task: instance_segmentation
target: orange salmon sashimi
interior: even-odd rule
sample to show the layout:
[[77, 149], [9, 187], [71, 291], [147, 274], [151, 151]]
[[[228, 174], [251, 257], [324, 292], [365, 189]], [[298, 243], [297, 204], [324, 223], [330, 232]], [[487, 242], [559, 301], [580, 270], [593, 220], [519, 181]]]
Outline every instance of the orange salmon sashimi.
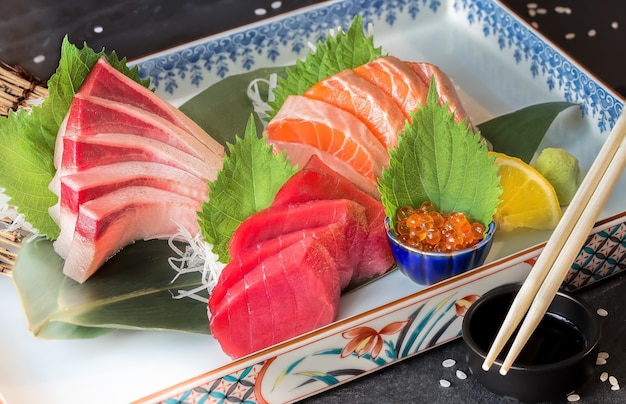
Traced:
[[423, 82], [419, 76], [405, 63], [396, 57], [390, 56], [385, 56], [353, 69], [356, 74], [377, 86], [393, 98], [405, 115], [406, 119], [410, 119], [410, 113], [416, 110], [419, 105], [425, 105], [429, 88], [429, 82]]
[[278, 113], [268, 124], [265, 130], [266, 138], [270, 141], [301, 143], [310, 145], [333, 154], [347, 163], [364, 176], [374, 181], [381, 175], [382, 167], [387, 166], [389, 159], [387, 148], [381, 144], [364, 123], [350, 113], [328, 103], [303, 96], [292, 95], [287, 98]]
[[468, 116], [464, 109], [456, 91], [455, 86], [447, 75], [437, 66], [429, 63], [421, 62], [405, 62], [425, 83], [430, 83], [431, 77], [434, 77], [435, 83], [439, 97], [439, 102], [442, 106], [448, 103], [449, 111], [454, 114], [455, 120], [458, 123], [463, 121], [463, 119], [467, 119], [468, 124], [471, 124]]
[[403, 112], [391, 96], [376, 85], [361, 77], [351, 70], [344, 70], [317, 83], [304, 93], [305, 96], [311, 98], [327, 102], [353, 114], [363, 122], [385, 147], [395, 147], [398, 143], [398, 134], [403, 131], [406, 118]]

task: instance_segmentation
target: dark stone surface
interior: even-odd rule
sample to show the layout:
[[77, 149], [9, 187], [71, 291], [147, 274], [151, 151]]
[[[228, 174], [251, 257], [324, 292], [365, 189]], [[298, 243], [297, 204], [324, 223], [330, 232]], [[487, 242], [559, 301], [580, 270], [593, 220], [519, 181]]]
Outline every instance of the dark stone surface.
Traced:
[[[18, 2], [4, 2], [0, 14], [0, 59], [8, 63], [21, 66], [34, 75], [46, 80], [57, 66], [61, 40], [66, 33], [73, 43], [79, 44], [85, 41], [94, 49], [105, 48], [132, 59], [212, 34], [318, 2], [313, 0], [285, 0], [278, 9], [271, 8], [272, 0], [187, 0], [178, 2], [157, 0], [133, 0], [101, 2], [93, 0], [34, 0]], [[407, 402], [418, 403], [498, 403], [506, 400], [487, 391], [470, 375], [466, 380], [459, 380], [453, 372], [457, 369], [467, 372], [462, 343], [459, 339], [303, 401], [307, 404], [338, 402], [377, 403]], [[528, 7], [530, 1], [508, 0], [508, 4], [529, 22], [536, 22], [540, 31], [616, 90], [626, 94], [626, 80], [623, 51], [626, 47], [626, 1], [594, 2], [586, 0], [538, 0], [532, 1], [547, 12], [532, 16]], [[607, 309], [610, 315], [603, 319], [604, 327], [601, 349], [610, 353], [608, 364], [597, 368], [596, 376], [580, 391], [581, 403], [626, 403], [626, 390], [611, 391], [609, 383], [599, 381], [600, 372], [606, 371], [615, 376], [626, 386], [626, 321], [625, 310], [626, 276], [622, 275], [579, 292], [590, 305]], [[445, 368], [440, 364], [449, 357], [458, 361], [454, 368]], [[254, 9], [264, 7], [269, 12], [261, 17], [255, 15]], [[445, 389], [438, 384], [443, 377], [453, 384]], [[557, 11], [556, 7], [568, 7], [571, 13]], [[40, 63], [33, 62], [39, 55], [46, 59]], [[566, 33], [575, 33], [574, 39], [566, 39]], [[94, 27], [102, 27], [102, 32], [96, 33]], [[595, 29], [595, 36], [588, 33]]]

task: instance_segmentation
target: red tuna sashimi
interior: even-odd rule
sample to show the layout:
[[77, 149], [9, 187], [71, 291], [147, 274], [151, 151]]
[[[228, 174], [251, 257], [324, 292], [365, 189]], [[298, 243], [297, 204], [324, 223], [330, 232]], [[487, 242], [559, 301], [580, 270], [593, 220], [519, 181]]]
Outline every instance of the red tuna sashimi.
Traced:
[[466, 118], [468, 124], [471, 124], [468, 116], [464, 109], [454, 85], [448, 76], [437, 66], [429, 63], [421, 62], [405, 62], [429, 87], [433, 75], [439, 97], [439, 101], [442, 106], [448, 103], [449, 111], [454, 114], [455, 120], [457, 122], [461, 122]]
[[197, 212], [201, 206], [201, 201], [192, 199], [167, 191], [149, 187], [125, 187], [85, 203], [80, 207], [71, 245], [63, 267], [64, 274], [81, 283], [94, 273], [105, 261], [125, 246], [137, 240], [159, 238], [176, 234], [179, 225], [195, 234], [199, 231], [197, 220]]
[[174, 147], [189, 154], [207, 161], [221, 160], [223, 154], [205, 145], [194, 136], [163, 118], [134, 106], [78, 93], [73, 98], [67, 116], [64, 136], [72, 136], [76, 134], [82, 136], [91, 136], [109, 133], [132, 134], [156, 140]]
[[388, 165], [389, 157], [386, 148], [381, 144], [364, 123], [350, 113], [328, 103], [302, 96], [289, 96], [277, 114], [268, 124], [265, 131], [268, 140], [309, 144], [322, 150], [334, 154], [365, 176], [373, 180], [381, 175], [382, 168]]
[[208, 162], [192, 156], [164, 143], [134, 135], [110, 133], [96, 136], [63, 137], [62, 141], [63, 157], [57, 170], [57, 175], [62, 176], [85, 170], [97, 166], [132, 161], [157, 162], [182, 169], [201, 178], [212, 181], [216, 179], [218, 171], [221, 167], [222, 161], [216, 162]]
[[210, 319], [211, 332], [227, 355], [233, 358], [238, 358], [313, 330], [333, 322], [337, 317], [340, 295], [339, 278], [333, 259], [323, 246], [314, 239], [307, 239], [301, 243], [293, 244], [264, 260], [230, 288]]
[[425, 105], [428, 93], [429, 81], [425, 82], [407, 65], [398, 58], [391, 56], [379, 57], [373, 61], [353, 69], [356, 74], [373, 83], [393, 98], [404, 113], [406, 117], [410, 119], [410, 112], [417, 110], [419, 105]]
[[279, 237], [285, 234], [305, 229], [314, 228], [339, 222], [345, 224], [347, 244], [350, 248], [350, 253], [354, 263], [360, 260], [364, 242], [367, 236], [367, 219], [364, 207], [353, 201], [342, 199], [334, 200], [318, 200], [297, 204], [282, 205], [276, 206], [272, 205], [252, 215], [242, 223], [234, 232], [229, 243], [229, 253], [231, 257], [236, 257], [254, 247], [259, 243]]
[[398, 143], [398, 134], [403, 131], [406, 119], [404, 114], [393, 98], [376, 85], [361, 77], [351, 70], [344, 70], [318, 82], [305, 92], [305, 96], [327, 102], [353, 114], [363, 122], [385, 147], [395, 147]]
[[50, 209], [50, 213], [62, 230], [55, 243], [55, 249], [59, 255], [66, 257], [70, 248], [77, 216], [80, 206], [90, 200], [98, 198], [118, 189], [129, 186], [146, 186], [165, 190], [200, 201], [206, 201], [208, 197], [208, 187], [207, 182], [183, 170], [157, 163], [149, 162], [125, 162], [103, 166], [99, 166], [77, 173], [61, 177], [60, 202]]
[[194, 122], [178, 109], [154, 94], [152, 91], [124, 75], [110, 65], [105, 59], [101, 58], [96, 62], [83, 82], [78, 92], [85, 95], [90, 95], [125, 104], [134, 106], [159, 116], [190, 133], [208, 147], [216, 151], [219, 156], [223, 156], [223, 147]]
[[316, 156], [335, 171], [339, 173], [351, 181], [357, 187], [375, 198], [380, 199], [380, 195], [377, 183], [370, 178], [368, 178], [358, 172], [351, 166], [333, 154], [319, 149], [313, 146], [307, 144], [276, 141], [269, 141], [268, 143], [272, 144], [276, 153], [283, 151], [288, 155], [291, 164], [301, 167], [305, 166], [312, 156]]
[[307, 164], [286, 182], [277, 193], [273, 202], [274, 206], [300, 203], [320, 199], [347, 199], [352, 200], [364, 207], [368, 222], [368, 234], [362, 254], [362, 258], [357, 266], [353, 275], [352, 282], [357, 283], [366, 279], [385, 273], [392, 267], [394, 260], [387, 237], [384, 222], [386, 216], [382, 203], [357, 188], [347, 179], [331, 169], [316, 157], [312, 157]]
[[310, 238], [314, 239], [325, 247], [335, 262], [339, 275], [341, 289], [345, 288], [351, 282], [354, 266], [345, 234], [347, 223], [334, 223], [323, 227], [305, 229], [286, 234], [257, 244], [252, 248], [247, 249], [245, 253], [232, 257], [230, 262], [221, 271], [219, 279], [209, 298], [209, 312], [214, 313], [219, 302], [224, 298], [226, 291], [264, 260], [292, 244], [303, 243]]

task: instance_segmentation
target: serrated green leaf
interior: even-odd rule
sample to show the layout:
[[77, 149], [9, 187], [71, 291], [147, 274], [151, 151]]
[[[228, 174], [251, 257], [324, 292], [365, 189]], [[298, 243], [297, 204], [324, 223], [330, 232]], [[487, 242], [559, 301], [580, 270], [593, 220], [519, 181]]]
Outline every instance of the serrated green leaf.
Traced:
[[530, 163], [544, 136], [550, 126], [559, 113], [568, 108], [577, 104], [566, 102], [547, 102], [549, 103], [536, 104], [492, 119], [477, 126], [483, 137], [490, 141], [494, 150], [520, 159], [527, 163]]
[[412, 123], [407, 124], [396, 148], [390, 149], [390, 161], [389, 168], [383, 170], [382, 176], [379, 180], [379, 188], [387, 216], [395, 220], [395, 214], [399, 208], [406, 205], [418, 207], [425, 201], [431, 201], [438, 211], [445, 214], [455, 211], [463, 213], [472, 220], [478, 221], [486, 226], [491, 222], [496, 210], [501, 192], [499, 185], [498, 170], [494, 163], [494, 156], [489, 156], [486, 144], [480, 140], [480, 134], [474, 134], [465, 122], [456, 123], [447, 106], [440, 106], [434, 81], [432, 79], [426, 105], [412, 115]]
[[323, 79], [346, 69], [352, 69], [376, 59], [382, 55], [381, 47], [374, 47], [373, 36], [365, 36], [362, 17], [357, 14], [347, 32], [340, 32], [335, 36], [328, 35], [325, 42], [318, 41], [315, 51], [308, 54], [304, 61], [298, 59], [295, 66], [286, 69], [286, 77], [279, 77], [278, 86], [274, 91], [275, 101], [269, 103], [272, 108], [268, 113], [270, 119], [276, 114], [289, 95], [301, 95], [313, 85]]
[[275, 155], [271, 146], [267, 144], [265, 138], [259, 138], [257, 134], [253, 115], [249, 117], [243, 138], [236, 137], [235, 144], [228, 144], [229, 155], [225, 156], [222, 169], [218, 172], [216, 180], [209, 184], [209, 201], [204, 203], [198, 215], [202, 235], [205, 241], [213, 245], [213, 252], [217, 254], [221, 262], [228, 263], [230, 259], [228, 248], [228, 243], [236, 228], [249, 216], [269, 206], [280, 188], [296, 171], [297, 167], [292, 167], [283, 153]]
[[48, 96], [41, 106], [34, 107], [30, 114], [21, 111], [17, 113], [11, 112], [7, 119], [0, 119], [0, 153], [3, 157], [0, 161], [0, 186], [11, 199], [10, 203], [15, 206], [38, 231], [50, 239], [55, 239], [59, 233], [59, 229], [48, 213], [48, 209], [56, 203], [58, 198], [47, 188], [55, 173], [53, 162], [57, 132], [69, 108], [72, 98], [93, 65], [103, 55], [111, 65], [136, 81], [148, 87], [149, 81], [142, 82], [139, 77], [138, 68], [129, 69], [126, 64], [126, 59], [119, 59], [114, 51], [108, 56], [103, 51], [96, 53], [85, 45], [81, 50], [71, 44], [65, 36], [62, 45], [59, 66], [48, 82]]

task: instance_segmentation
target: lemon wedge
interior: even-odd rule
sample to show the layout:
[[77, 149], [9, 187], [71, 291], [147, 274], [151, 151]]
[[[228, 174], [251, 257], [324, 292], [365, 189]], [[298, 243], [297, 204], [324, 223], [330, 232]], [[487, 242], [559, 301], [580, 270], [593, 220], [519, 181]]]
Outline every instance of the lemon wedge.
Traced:
[[496, 156], [495, 164], [499, 166], [500, 184], [503, 190], [501, 197], [502, 202], [498, 206], [494, 219], [499, 229], [507, 232], [517, 228], [546, 229], [554, 229], [562, 215], [562, 213], [558, 198], [554, 188], [546, 178], [536, 169], [519, 159], [502, 153], [493, 152]]

